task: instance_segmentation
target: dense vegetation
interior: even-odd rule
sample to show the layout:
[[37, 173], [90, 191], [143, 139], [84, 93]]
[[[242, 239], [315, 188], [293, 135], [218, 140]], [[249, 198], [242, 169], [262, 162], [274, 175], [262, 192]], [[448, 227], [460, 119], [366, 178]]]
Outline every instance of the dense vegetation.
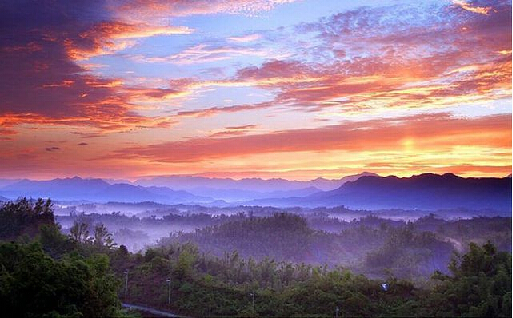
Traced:
[[[260, 217], [235, 213], [232, 217], [182, 216], [172, 214], [163, 219], [149, 218], [146, 222], [191, 222], [192, 217], [208, 225], [191, 233], [174, 234], [162, 240], [159, 245], [133, 254], [123, 244], [118, 247], [107, 226], [97, 218], [83, 215], [76, 218], [64, 235], [54, 221], [51, 201], [20, 201], [2, 206], [0, 213], [2, 222], [0, 249], [0, 306], [20, 317], [99, 317], [128, 315], [120, 309], [121, 301], [150, 306], [192, 316], [290, 316], [333, 317], [338, 307], [339, 316], [455, 316], [511, 317], [511, 256], [506, 238], [511, 232], [511, 218], [479, 218], [471, 220], [444, 221], [431, 215], [414, 222], [392, 221], [373, 216], [346, 222], [318, 213], [305, 217], [283, 213]], [[128, 220], [121, 215], [110, 215], [103, 218]], [[410, 279], [416, 275], [424, 275], [423, 281]], [[457, 247], [449, 238], [463, 245]], [[349, 257], [353, 262], [342, 262]]]
[[105, 253], [109, 251], [109, 246], [98, 240], [107, 234], [97, 232], [95, 238], [91, 238], [87, 244], [75, 239], [71, 234], [69, 238], [62, 234], [55, 223], [50, 200], [33, 202], [23, 198], [15, 203], [9, 202], [0, 209], [1, 228], [0, 237], [10, 239], [11, 241], [0, 241], [0, 305], [3, 312], [8, 313], [13, 317], [120, 317], [126, 315], [120, 310], [121, 305], [117, 294], [121, 283], [110, 269], [109, 258]]
[[[453, 259], [448, 276], [435, 271], [430, 287], [418, 288], [410, 282], [390, 276], [385, 279], [369, 279], [362, 275], [356, 275], [345, 269], [278, 262], [268, 259], [258, 261], [243, 259], [236, 253], [226, 254], [222, 257], [215, 257], [199, 252], [195, 246], [190, 244], [179, 244], [147, 250], [145, 254], [128, 254], [118, 255], [116, 264], [121, 265], [117, 270], [128, 269], [130, 274], [127, 299], [166, 308], [167, 291], [166, 279], [170, 279], [171, 308], [185, 314], [223, 316], [237, 315], [252, 316], [333, 316], [338, 306], [341, 316], [458, 316], [511, 317], [511, 254], [497, 251], [492, 244], [487, 243], [482, 247], [472, 244], [469, 253]], [[382, 286], [383, 282], [387, 284], [386, 291]]]
[[96, 255], [85, 258], [78, 255], [67, 255], [59, 260], [51, 258], [38, 243], [22, 244], [12, 242], [0, 244], [0, 264], [2, 265], [0, 297], [2, 308], [16, 317], [37, 317], [41, 316], [56, 317], [62, 316], [67, 317], [110, 317], [117, 316], [120, 305], [117, 295], [118, 282], [109, 270], [109, 263], [106, 255]]
[[51, 207], [51, 201], [49, 200], [45, 201], [39, 198], [35, 203], [24, 198], [15, 203], [13, 202], [7, 202], [2, 208], [0, 215], [0, 240], [5, 240], [14, 239], [22, 235], [34, 236], [37, 232], [39, 227], [44, 224], [54, 224], [54, 216]]
[[[261, 260], [268, 258], [279, 261], [310, 264], [315, 266], [324, 265], [330, 267], [341, 266], [372, 277], [382, 277], [385, 272], [393, 273], [397, 277], [413, 280], [417, 283], [430, 277], [435, 270], [448, 273], [447, 265], [454, 250], [462, 252], [464, 244], [471, 242], [470, 237], [483, 244], [488, 240], [498, 244], [502, 250], [511, 250], [511, 223], [509, 218], [478, 218], [463, 227], [460, 221], [445, 221], [432, 215], [422, 218], [415, 222], [394, 221], [371, 216], [348, 222], [316, 215], [304, 217], [283, 213], [276, 213], [268, 217], [239, 217], [239, 219], [199, 229], [192, 233], [176, 233], [167, 238], [161, 239], [160, 243], [165, 245], [175, 242], [184, 243], [191, 242], [197, 245], [201, 251], [220, 256], [227, 252], [237, 251], [241, 257]], [[460, 236], [458, 228], [465, 229], [466, 237]], [[440, 222], [434, 228], [429, 222]], [[502, 222], [501, 229], [497, 226]]]

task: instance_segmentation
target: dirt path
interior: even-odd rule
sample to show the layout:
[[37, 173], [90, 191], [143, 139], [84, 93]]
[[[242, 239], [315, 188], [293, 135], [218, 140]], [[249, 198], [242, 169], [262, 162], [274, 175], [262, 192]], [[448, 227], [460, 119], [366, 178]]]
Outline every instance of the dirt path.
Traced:
[[124, 308], [132, 309], [136, 310], [153, 315], [155, 317], [183, 317], [170, 312], [163, 311], [153, 308], [138, 305], [130, 304], [123, 303], [122, 306]]

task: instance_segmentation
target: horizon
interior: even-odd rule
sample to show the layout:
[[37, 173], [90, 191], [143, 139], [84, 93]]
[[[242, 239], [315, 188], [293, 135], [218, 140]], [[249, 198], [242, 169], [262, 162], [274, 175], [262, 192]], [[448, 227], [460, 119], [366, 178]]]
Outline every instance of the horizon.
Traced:
[[[225, 177], [212, 177], [199, 174], [187, 175], [189, 174], [182, 174], [142, 176], [133, 178], [121, 179], [115, 178], [75, 175], [63, 176], [45, 179], [31, 178], [4, 178], [0, 177], [0, 180], [21, 181], [25, 180], [32, 181], [45, 181], [62, 180], [78, 178], [84, 180], [102, 180], [110, 183], [116, 181], [133, 183], [139, 181], [150, 180], [156, 178], [170, 178], [174, 177], [181, 178], [203, 178], [213, 180], [230, 180], [234, 181], [251, 180], [269, 181], [280, 180], [291, 182], [311, 182], [320, 179], [328, 181], [338, 181], [345, 178], [362, 175], [358, 178], [365, 177], [375, 177], [386, 178], [390, 177], [403, 178], [408, 178], [417, 177], [423, 175], [434, 175], [438, 176], [451, 175], [461, 178], [473, 178], [477, 179], [490, 178], [512, 178], [512, 173], [500, 176], [469, 176], [461, 175], [450, 172], [441, 173], [423, 172], [418, 174], [406, 175], [401, 176], [392, 174], [386, 175], [381, 175], [377, 173], [372, 173], [376, 175], [363, 175], [361, 174], [371, 174], [371, 172], [363, 171], [363, 172], [341, 176], [337, 178], [330, 179], [322, 177], [318, 177], [310, 179], [298, 179], [276, 178], [245, 177], [241, 178]], [[168, 186], [159, 186], [163, 188]]]
[[512, 172], [512, 45], [511, 2], [502, 0], [396, 0], [392, 1], [364, 0], [357, 3], [335, 0], [308, 0], [150, 1], [106, 0], [70, 2], [66, 1], [31, 3], [8, 0], [0, 9], [3, 36], [0, 40], [0, 149], [0, 178], [44, 180], [80, 175], [93, 178], [133, 180], [158, 175], [184, 175], [234, 179], [255, 178], [305, 181], [320, 178], [332, 180], [366, 171], [383, 176], [407, 177], [424, 173], [451, 173], [463, 177], [506, 177]]
[[504, 0], [3, 0], [0, 7], [0, 297], [5, 312], [21, 317], [338, 317], [511, 317], [511, 271], [513, 191], [512, 1]]

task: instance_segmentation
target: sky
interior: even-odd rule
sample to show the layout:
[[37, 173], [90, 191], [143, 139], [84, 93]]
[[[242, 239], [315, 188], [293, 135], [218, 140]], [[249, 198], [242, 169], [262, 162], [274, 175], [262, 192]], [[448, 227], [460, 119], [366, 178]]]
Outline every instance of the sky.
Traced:
[[512, 172], [512, 9], [510, 1], [430, 0], [148, 0], [5, 0], [0, 3], [0, 177], [42, 179], [71, 176], [132, 179], [147, 176], [180, 174], [238, 178], [252, 177], [306, 180], [321, 177], [332, 179], [365, 171], [386, 175], [408, 176], [427, 172], [454, 173], [463, 176], [506, 176]]

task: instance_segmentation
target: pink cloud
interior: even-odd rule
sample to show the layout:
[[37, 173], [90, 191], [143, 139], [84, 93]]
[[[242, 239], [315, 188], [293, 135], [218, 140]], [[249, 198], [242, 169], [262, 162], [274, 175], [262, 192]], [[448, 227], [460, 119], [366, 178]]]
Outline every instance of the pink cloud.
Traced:
[[351, 122], [315, 129], [303, 129], [279, 131], [263, 134], [250, 135], [237, 137], [217, 138], [208, 137], [202, 138], [194, 138], [184, 141], [177, 141], [145, 146], [137, 146], [115, 151], [110, 157], [140, 159], [158, 162], [195, 162], [204, 160], [225, 158], [267, 153], [338, 150], [355, 152], [362, 151], [403, 151], [405, 138], [414, 139], [419, 151], [429, 148], [442, 150], [448, 147], [467, 145], [472, 146], [482, 146], [506, 149], [511, 149], [511, 115], [499, 115], [473, 119], [454, 118], [446, 114], [435, 114], [387, 119], [379, 119], [362, 122]]

